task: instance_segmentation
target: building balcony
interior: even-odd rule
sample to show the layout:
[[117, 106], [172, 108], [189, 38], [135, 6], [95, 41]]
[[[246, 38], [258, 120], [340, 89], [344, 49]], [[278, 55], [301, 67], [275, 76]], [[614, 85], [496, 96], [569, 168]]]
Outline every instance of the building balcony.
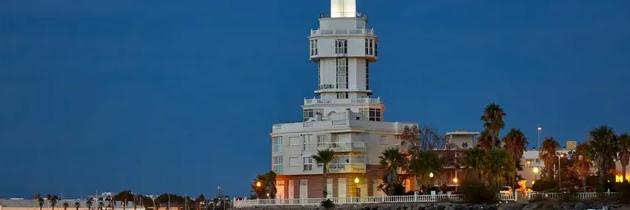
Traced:
[[335, 152], [366, 152], [366, 146], [364, 142], [341, 143], [336, 142], [322, 142], [318, 143], [317, 148], [319, 150], [323, 150], [330, 149], [334, 151]]
[[374, 29], [370, 28], [368, 29], [312, 29], [310, 35], [313, 36], [336, 36], [341, 35], [346, 36], [350, 35], [350, 36], [354, 35], [359, 36], [375, 36]]
[[328, 171], [331, 173], [365, 173], [366, 171], [366, 164], [364, 163], [334, 163], [329, 165]]
[[294, 123], [276, 124], [272, 126], [272, 135], [280, 135], [290, 133], [318, 132], [322, 131], [335, 132], [363, 132], [367, 130], [390, 132], [401, 132], [403, 127], [417, 125], [412, 123], [388, 122], [384, 122], [368, 121], [347, 119], [345, 120], [338, 120], [316, 121]]
[[382, 102], [380, 98], [363, 98], [341, 99], [321, 99], [315, 98], [313, 99], [304, 99], [304, 104], [305, 106], [314, 105], [337, 104], [347, 104], [366, 105], [373, 105], [382, 104]]

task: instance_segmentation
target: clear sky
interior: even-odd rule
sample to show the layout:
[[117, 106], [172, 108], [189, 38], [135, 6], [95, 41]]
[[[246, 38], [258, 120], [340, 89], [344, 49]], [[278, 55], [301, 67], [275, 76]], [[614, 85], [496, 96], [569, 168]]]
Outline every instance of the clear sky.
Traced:
[[[99, 191], [119, 191], [127, 188], [144, 193], [167, 192], [214, 195], [219, 184], [231, 195], [247, 195], [252, 177], [270, 169], [270, 134], [272, 123], [301, 121], [301, 104], [305, 97], [312, 97], [317, 78], [315, 66], [308, 61], [308, 29], [316, 27], [318, 14], [328, 11], [328, 0], [197, 0], [183, 1], [161, 0], [139, 1], [1, 0], [0, 6], [0, 196], [31, 196], [34, 192], [63, 194], [72, 197]], [[590, 129], [606, 123], [618, 132], [630, 132], [630, 0], [593, 1], [589, 0], [490, 0], [484, 1], [442, 0], [359, 0], [359, 10], [367, 13], [381, 40], [379, 62], [372, 67], [371, 88], [387, 103], [386, 121], [416, 122], [436, 128], [442, 132], [459, 129], [481, 130], [480, 117], [483, 107], [491, 102], [498, 102], [507, 113], [507, 128], [518, 127], [526, 133], [531, 144], [536, 142], [536, 125], [543, 124], [545, 136], [552, 136], [562, 141], [569, 139], [584, 140]]]

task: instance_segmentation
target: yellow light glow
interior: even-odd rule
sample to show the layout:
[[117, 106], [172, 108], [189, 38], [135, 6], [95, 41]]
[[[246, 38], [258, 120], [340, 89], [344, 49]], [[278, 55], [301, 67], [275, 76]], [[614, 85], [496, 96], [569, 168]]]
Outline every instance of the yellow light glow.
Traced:
[[434, 177], [434, 174], [431, 172], [430, 171], [429, 177], [432, 178]]
[[256, 183], [256, 187], [261, 187], [261, 185], [262, 185], [260, 181], [257, 181]]
[[[615, 178], [615, 182], [620, 183], [624, 182], [623, 177], [623, 175], [616, 175]], [[630, 175], [626, 175], [626, 180], [629, 180], [630, 182]]]
[[535, 180], [532, 180], [531, 184], [532, 183], [533, 186], [535, 184]]
[[358, 177], [355, 177], [354, 182], [355, 184], [359, 184], [360, 180]]
[[458, 179], [456, 176], [454, 179], [453, 177], [453, 182], [457, 184], [459, 180]]
[[540, 171], [541, 170], [537, 167], [534, 167], [533, 169], [533, 173], [538, 174]]

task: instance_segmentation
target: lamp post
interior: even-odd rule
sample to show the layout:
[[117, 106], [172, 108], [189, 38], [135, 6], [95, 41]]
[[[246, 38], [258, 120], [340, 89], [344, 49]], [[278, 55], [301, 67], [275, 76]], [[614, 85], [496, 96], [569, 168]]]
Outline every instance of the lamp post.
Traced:
[[355, 184], [356, 194], [355, 194], [358, 199], [360, 196], [360, 190], [359, 186], [360, 180], [358, 177], [354, 177], [356, 178], [353, 180]]
[[455, 177], [454, 179], [453, 177], [453, 182], [455, 185], [455, 191], [457, 192], [458, 191], [457, 187], [458, 189], [458, 181], [459, 181], [457, 177]]
[[564, 156], [564, 153], [560, 153], [558, 156], [558, 164], [559, 162], [558, 167], [558, 190], [562, 189], [561, 188], [561, 158], [565, 157]]
[[540, 173], [540, 169], [537, 167], [535, 167], [531, 170], [533, 170], [534, 176], [534, 180], [537, 180], [538, 178], [538, 174]]
[[539, 144], [537, 145], [539, 150], [541, 147], [541, 135], [542, 127], [540, 126], [538, 126], [537, 131], [538, 137], [537, 141], [538, 143]]

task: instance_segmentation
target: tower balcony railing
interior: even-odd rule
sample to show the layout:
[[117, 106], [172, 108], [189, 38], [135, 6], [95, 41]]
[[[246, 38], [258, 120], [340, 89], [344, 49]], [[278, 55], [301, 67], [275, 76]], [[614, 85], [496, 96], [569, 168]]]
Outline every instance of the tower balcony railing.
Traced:
[[366, 164], [364, 163], [333, 163], [329, 165], [328, 171], [331, 173], [365, 173], [366, 171]]
[[311, 30], [311, 36], [330, 35], [367, 35], [374, 36], [374, 31], [373, 27], [368, 29], [321, 29]]
[[[344, 16], [352, 16], [353, 13], [354, 15], [354, 17], [361, 18], [367, 18], [367, 14], [359, 12], [353, 12], [349, 13], [341, 13], [338, 15]], [[330, 18], [333, 16], [329, 13], [321, 13], [319, 17], [320, 18]], [[348, 17], [344, 17], [347, 18], [349, 18]], [[335, 14], [337, 14], [336, 12]], [[351, 18], [353, 17], [350, 17]]]
[[334, 142], [319, 142], [317, 146], [318, 150], [321, 150], [330, 149], [336, 152], [366, 152], [366, 146], [364, 142], [348, 142], [344, 143]]
[[319, 98], [309, 99], [304, 99], [304, 105], [308, 105], [329, 104], [381, 104], [382, 102], [380, 98], [381, 97], [377, 98], [360, 98], [340, 99], [323, 99]]

